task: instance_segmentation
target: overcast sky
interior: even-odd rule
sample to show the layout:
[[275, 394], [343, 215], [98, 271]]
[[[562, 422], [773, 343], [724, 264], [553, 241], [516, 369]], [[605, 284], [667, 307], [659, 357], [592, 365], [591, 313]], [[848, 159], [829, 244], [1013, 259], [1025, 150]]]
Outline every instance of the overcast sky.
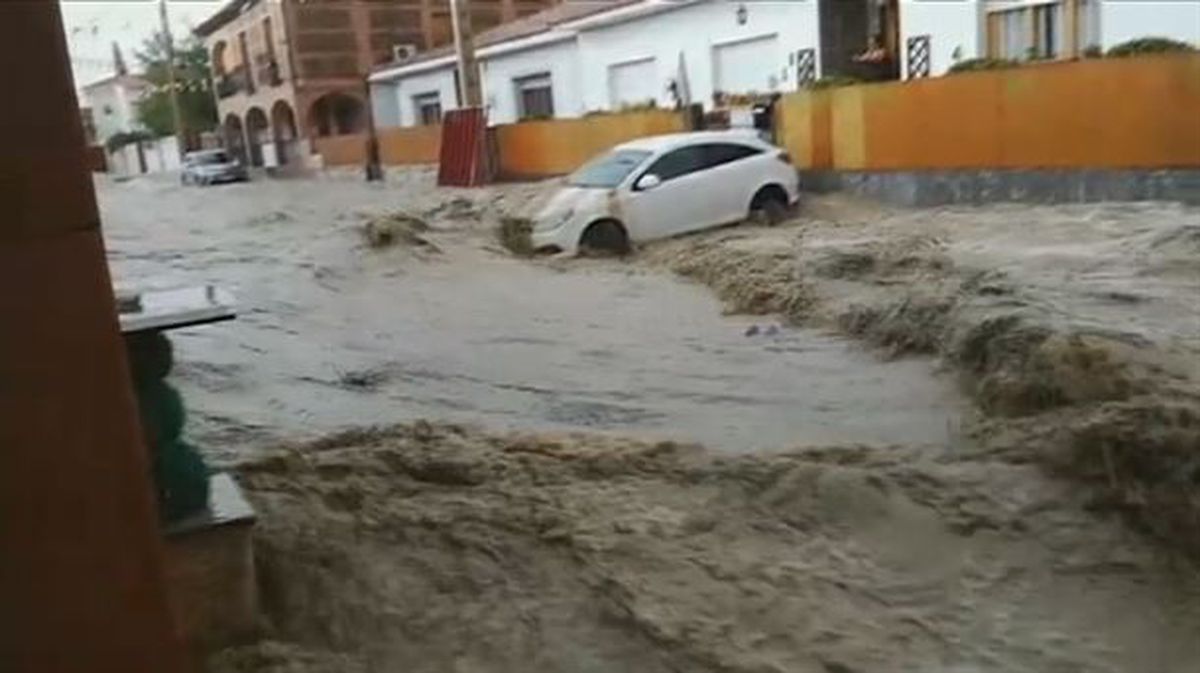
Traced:
[[[159, 27], [158, 0], [61, 0], [64, 27], [70, 50], [76, 87], [111, 75], [114, 71], [111, 45], [114, 40], [121, 45], [125, 61], [132, 71], [139, 68], [134, 53]], [[168, 0], [168, 7], [173, 33], [177, 40], [185, 36], [193, 27], [224, 4], [224, 0]]]

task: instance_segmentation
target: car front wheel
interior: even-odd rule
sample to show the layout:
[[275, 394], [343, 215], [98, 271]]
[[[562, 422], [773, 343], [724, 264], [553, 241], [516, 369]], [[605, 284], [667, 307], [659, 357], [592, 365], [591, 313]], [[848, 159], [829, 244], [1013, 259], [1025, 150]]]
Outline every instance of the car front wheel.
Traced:
[[620, 223], [614, 220], [600, 220], [589, 225], [583, 233], [579, 242], [579, 252], [583, 255], [605, 254], [626, 255], [630, 250], [630, 242], [626, 231]]

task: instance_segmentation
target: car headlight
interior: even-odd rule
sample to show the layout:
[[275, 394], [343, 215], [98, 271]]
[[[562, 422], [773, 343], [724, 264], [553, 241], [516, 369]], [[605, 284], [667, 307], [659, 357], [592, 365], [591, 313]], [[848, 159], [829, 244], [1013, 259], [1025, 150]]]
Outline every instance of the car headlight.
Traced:
[[542, 220], [541, 225], [537, 228], [544, 231], [556, 229], [564, 225], [574, 217], [576, 211], [572, 208], [561, 213], [557, 216]]

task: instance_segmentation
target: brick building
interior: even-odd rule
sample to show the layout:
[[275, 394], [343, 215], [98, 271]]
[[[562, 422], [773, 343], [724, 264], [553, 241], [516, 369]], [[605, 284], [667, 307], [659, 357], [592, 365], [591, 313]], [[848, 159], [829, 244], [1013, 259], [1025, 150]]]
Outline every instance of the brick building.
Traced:
[[[311, 139], [356, 133], [364, 130], [368, 121], [365, 76], [375, 67], [394, 60], [398, 53], [427, 50], [453, 42], [449, 0], [231, 0], [194, 30], [209, 49], [221, 126], [226, 145], [253, 166], [285, 165], [303, 161], [311, 151]], [[471, 0], [472, 27], [478, 31], [534, 13], [558, 0]]]

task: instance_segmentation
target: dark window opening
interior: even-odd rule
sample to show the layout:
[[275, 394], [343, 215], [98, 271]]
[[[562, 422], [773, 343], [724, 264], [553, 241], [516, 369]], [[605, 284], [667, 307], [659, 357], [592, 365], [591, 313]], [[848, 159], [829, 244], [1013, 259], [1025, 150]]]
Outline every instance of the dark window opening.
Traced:
[[530, 119], [542, 119], [553, 118], [554, 111], [551, 76], [547, 73], [516, 79], [514, 81], [518, 106], [518, 117], [523, 120]]

